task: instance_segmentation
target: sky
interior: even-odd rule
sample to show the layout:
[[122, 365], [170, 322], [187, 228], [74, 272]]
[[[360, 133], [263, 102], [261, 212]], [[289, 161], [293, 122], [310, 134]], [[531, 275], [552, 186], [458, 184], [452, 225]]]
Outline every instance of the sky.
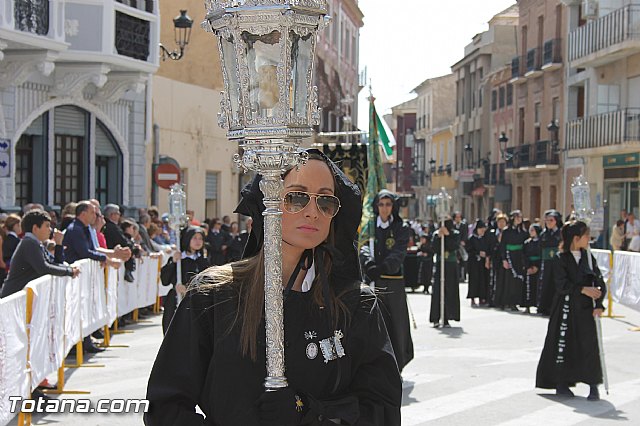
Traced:
[[[488, 29], [488, 22], [494, 15], [515, 4], [516, 0], [360, 0], [359, 5], [364, 14], [364, 24], [360, 33], [360, 70], [367, 69], [367, 77], [371, 82], [377, 110], [380, 115], [391, 113], [390, 108], [416, 96], [410, 92], [424, 80], [450, 73], [452, 65], [463, 58], [465, 46], [470, 43], [475, 35]], [[358, 128], [368, 130], [368, 104], [369, 88], [365, 87], [359, 95]]]

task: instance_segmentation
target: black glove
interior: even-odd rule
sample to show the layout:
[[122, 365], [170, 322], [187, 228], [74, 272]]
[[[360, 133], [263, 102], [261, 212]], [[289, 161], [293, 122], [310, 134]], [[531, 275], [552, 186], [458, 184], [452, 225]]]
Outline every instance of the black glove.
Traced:
[[380, 278], [381, 272], [380, 268], [376, 265], [374, 264], [367, 267], [365, 272], [367, 276], [370, 280], [375, 282], [376, 281]]
[[259, 422], [261, 426], [290, 426], [299, 425], [303, 416], [304, 404], [301, 397], [292, 388], [285, 388], [274, 391], [265, 391], [260, 397], [257, 402]]

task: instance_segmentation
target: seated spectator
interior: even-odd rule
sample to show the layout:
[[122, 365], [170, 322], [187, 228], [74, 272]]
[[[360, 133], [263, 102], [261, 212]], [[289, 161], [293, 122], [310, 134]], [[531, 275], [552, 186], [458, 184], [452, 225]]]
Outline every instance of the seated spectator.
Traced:
[[[0, 297], [6, 297], [21, 290], [31, 281], [45, 275], [64, 276], [76, 277], [80, 272], [79, 268], [54, 263], [51, 256], [45, 253], [45, 247], [41, 244], [48, 239], [51, 234], [51, 217], [42, 210], [37, 209], [28, 212], [22, 220], [22, 228], [27, 231], [16, 249], [13, 260], [13, 265], [0, 292]], [[61, 248], [62, 234], [58, 233], [56, 237], [56, 246]]]
[[19, 235], [22, 233], [21, 224], [21, 220], [19, 216], [15, 214], [11, 214], [6, 218], [4, 226], [6, 234], [6, 238], [4, 239], [2, 248], [3, 260], [6, 265], [6, 270], [10, 270], [10, 265], [11, 259], [20, 241]]

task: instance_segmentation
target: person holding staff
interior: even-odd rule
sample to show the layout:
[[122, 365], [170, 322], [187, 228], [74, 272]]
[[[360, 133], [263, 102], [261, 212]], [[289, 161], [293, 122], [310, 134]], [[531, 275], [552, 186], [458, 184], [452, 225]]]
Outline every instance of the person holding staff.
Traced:
[[[436, 253], [436, 271], [431, 299], [431, 306], [429, 320], [436, 328], [441, 326], [450, 327], [449, 320], [460, 321], [459, 278], [459, 274], [457, 252], [460, 246], [460, 236], [451, 219], [447, 219], [444, 224], [434, 235], [432, 241], [432, 246]], [[441, 301], [440, 278], [442, 273], [441, 262], [441, 238], [444, 238], [444, 265], [445, 288], [444, 295], [444, 323], [440, 325], [441, 311], [440, 307]]]

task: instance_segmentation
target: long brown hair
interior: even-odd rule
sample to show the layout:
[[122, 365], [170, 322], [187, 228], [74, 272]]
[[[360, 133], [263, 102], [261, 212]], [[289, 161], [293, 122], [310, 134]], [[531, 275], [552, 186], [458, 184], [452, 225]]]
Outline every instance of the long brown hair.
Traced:
[[[240, 325], [240, 343], [242, 356], [249, 356], [253, 361], [257, 361], [257, 335], [264, 316], [264, 283], [265, 279], [264, 256], [264, 251], [262, 247], [255, 256], [222, 266], [209, 268], [194, 277], [190, 286], [191, 290], [204, 292], [228, 288], [237, 299], [238, 306], [233, 319], [226, 330], [227, 335], [237, 326]], [[341, 298], [347, 290], [337, 294], [329, 284], [329, 300], [332, 316], [331, 320], [334, 327], [342, 320], [348, 322], [350, 317], [348, 308]], [[319, 307], [325, 307], [322, 289], [321, 274], [316, 274], [311, 290], [314, 304]], [[315, 265], [317, 272], [319, 267], [323, 267], [327, 277], [329, 277], [332, 265], [331, 256], [325, 251], [321, 265]], [[335, 245], [334, 223], [332, 219], [326, 243], [331, 246]], [[320, 157], [309, 156], [311, 159], [323, 161]], [[334, 179], [334, 187], [338, 197], [338, 187]], [[282, 277], [284, 284], [290, 277]]]

